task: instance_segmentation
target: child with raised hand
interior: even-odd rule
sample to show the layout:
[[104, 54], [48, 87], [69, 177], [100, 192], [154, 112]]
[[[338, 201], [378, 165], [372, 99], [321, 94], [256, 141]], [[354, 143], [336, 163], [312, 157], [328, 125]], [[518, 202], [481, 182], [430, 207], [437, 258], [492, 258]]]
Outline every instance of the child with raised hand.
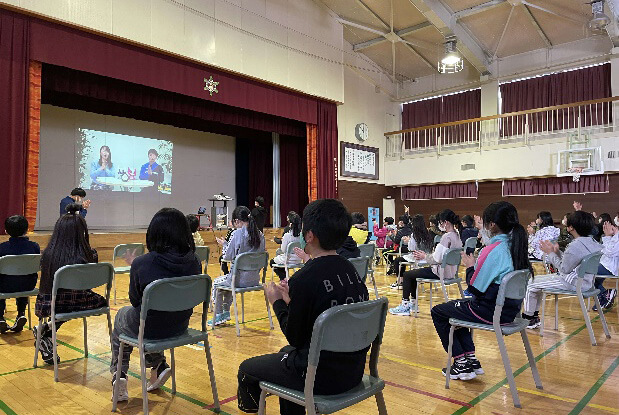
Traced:
[[[40, 248], [38, 244], [29, 240], [26, 236], [28, 229], [28, 222], [24, 216], [18, 215], [14, 215], [7, 218], [4, 223], [6, 232], [10, 236], [9, 240], [0, 245], [0, 257], [8, 255], [36, 254], [40, 254]], [[35, 288], [38, 277], [37, 273], [29, 275], [0, 275], [0, 293], [10, 293], [31, 291]], [[9, 326], [4, 318], [4, 314], [6, 307], [6, 301], [0, 298], [0, 333], [4, 333], [9, 330], [15, 332], [21, 332], [27, 321], [25, 313], [29, 299], [25, 297], [16, 298], [17, 314], [14, 324]]]

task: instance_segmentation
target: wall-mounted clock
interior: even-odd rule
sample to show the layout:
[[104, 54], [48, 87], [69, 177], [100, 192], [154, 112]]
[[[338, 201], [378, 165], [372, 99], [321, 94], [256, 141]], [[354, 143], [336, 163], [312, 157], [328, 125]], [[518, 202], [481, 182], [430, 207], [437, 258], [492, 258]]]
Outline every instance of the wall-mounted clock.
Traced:
[[356, 125], [355, 131], [355, 135], [358, 140], [363, 142], [367, 140], [369, 136], [369, 132], [367, 124], [363, 123], [360, 123]]

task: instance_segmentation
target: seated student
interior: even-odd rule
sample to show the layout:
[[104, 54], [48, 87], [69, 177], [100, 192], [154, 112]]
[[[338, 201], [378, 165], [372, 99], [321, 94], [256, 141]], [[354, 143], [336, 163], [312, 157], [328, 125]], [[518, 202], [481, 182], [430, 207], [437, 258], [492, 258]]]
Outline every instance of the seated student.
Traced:
[[[35, 315], [40, 318], [51, 317], [51, 306], [54, 275], [57, 270], [66, 265], [94, 263], [98, 262], [98, 257], [96, 251], [90, 247], [87, 224], [85, 220], [79, 213], [82, 207], [78, 204], [72, 204], [67, 207], [67, 213], [59, 218], [56, 223], [48, 244], [41, 256], [41, 273], [39, 291], [35, 305]], [[57, 292], [55, 309], [57, 313], [65, 313], [100, 308], [108, 305], [104, 297], [90, 290], [73, 290], [61, 289]], [[43, 361], [48, 364], [53, 364], [52, 326], [50, 322], [43, 325], [41, 333], [37, 333], [37, 326], [33, 328], [36, 346], [37, 335], [41, 335], [40, 350]], [[56, 330], [60, 327], [63, 322], [56, 322]]]
[[[598, 270], [597, 275], [601, 276], [608, 275], [619, 275], [619, 228], [612, 222], [606, 220], [603, 224], [603, 235], [602, 240], [603, 244], [602, 253]], [[600, 304], [603, 309], [608, 309], [612, 307], [617, 293], [617, 289], [607, 289], [603, 286], [604, 278], [595, 278], [594, 286], [601, 291], [598, 295]]]
[[190, 229], [190, 233], [191, 231], [195, 246], [205, 246], [204, 241], [203, 239], [198, 231], [199, 225], [199, 221], [198, 217], [192, 214], [187, 214], [186, 218], [189, 224]]
[[540, 246], [542, 241], [557, 241], [559, 237], [560, 231], [557, 227], [554, 226], [554, 221], [549, 211], [542, 211], [538, 213], [535, 223], [537, 230], [534, 229], [533, 224], [527, 228], [529, 235], [529, 253], [532, 258], [539, 260], [543, 259], [543, 253]]
[[[288, 282], [282, 281], [279, 286], [271, 282], [266, 288], [267, 298], [272, 305], [288, 344], [280, 352], [250, 358], [241, 363], [238, 373], [238, 407], [242, 412], [257, 413], [261, 390], [259, 386], [259, 381], [268, 381], [302, 391], [304, 387], [308, 355], [314, 322], [321, 313], [331, 307], [352, 302], [368, 301], [369, 297], [366, 287], [350, 262], [337, 255], [336, 249], [348, 235], [352, 220], [346, 209], [340, 201], [331, 199], [313, 201], [304, 210], [302, 232], [305, 242], [304, 250], [312, 257]], [[344, 353], [322, 352], [314, 387], [314, 394], [338, 394], [351, 389], [360, 383], [364, 370], [368, 348], [356, 352]], [[280, 398], [280, 414], [285, 415], [305, 414], [305, 408]]]
[[392, 237], [393, 245], [392, 249], [383, 252], [383, 256], [386, 264], [390, 266], [393, 258], [391, 254], [400, 251], [400, 246], [401, 244], [401, 253], [408, 253], [407, 244], [403, 243], [402, 240], [403, 237], [409, 237], [412, 233], [412, 228], [410, 224], [410, 217], [408, 213], [408, 207], [405, 207], [405, 214], [399, 217], [398, 228], [396, 234]]
[[233, 221], [229, 221], [228, 225], [228, 229], [226, 235], [223, 239], [216, 237], [216, 241], [221, 248], [221, 254], [218, 260], [220, 264], [220, 267], [224, 275], [229, 273], [229, 269], [228, 262], [223, 261], [226, 250], [227, 250], [228, 244], [232, 237], [233, 233], [238, 229], [234, 226]]
[[[488, 245], [481, 250], [476, 264], [472, 254], [462, 253], [462, 262], [466, 268], [466, 278], [473, 298], [453, 300], [434, 306], [431, 311], [432, 319], [445, 351], [448, 349], [450, 328], [449, 319], [454, 318], [467, 321], [492, 324], [493, 316], [500, 284], [504, 276], [514, 270], [528, 269], [532, 272], [527, 250], [527, 235], [523, 226], [519, 223], [517, 211], [514, 206], [507, 202], [502, 201], [490, 204], [484, 211], [483, 216], [484, 229], [491, 238]], [[449, 375], [451, 379], [469, 380], [484, 373], [479, 361], [475, 356], [475, 347], [470, 329], [458, 328], [454, 331], [452, 351], [454, 361]], [[522, 301], [506, 299], [501, 316], [501, 323], [511, 323], [519, 313]], [[445, 368], [442, 375], [446, 375]]]
[[[28, 222], [25, 217], [18, 215], [7, 217], [4, 223], [6, 232], [10, 236], [9, 240], [0, 245], [0, 257], [8, 255], [36, 254], [40, 254], [40, 248], [38, 244], [31, 241], [25, 236], [28, 230]], [[17, 276], [0, 274], [0, 293], [10, 293], [30, 291], [34, 289], [39, 275], [35, 274]], [[17, 316], [13, 325], [9, 327], [5, 320], [4, 315], [6, 307], [6, 301], [0, 298], [0, 333], [4, 333], [8, 330], [15, 332], [21, 332], [27, 321], [25, 313], [28, 303], [28, 297], [16, 298], [17, 312]]]
[[566, 248], [569, 243], [574, 239], [567, 229], [567, 218], [570, 214], [569, 212], [564, 215], [564, 216], [561, 223], [563, 227], [560, 231], [559, 238], [558, 236], [557, 242], [561, 251], [565, 251]]
[[[229, 243], [226, 244], [225, 254], [223, 259], [233, 261], [237, 255], [248, 252], [265, 252], [265, 240], [263, 234], [258, 229], [255, 221], [248, 208], [244, 206], [237, 206], [232, 213], [232, 218], [233, 224], [238, 228], [233, 233]], [[218, 290], [217, 286], [230, 286], [234, 272], [234, 268], [232, 268], [230, 273], [221, 277], [217, 278], [213, 281], [213, 289], [215, 297], [215, 318], [209, 321], [210, 325], [220, 325], [230, 320], [230, 308], [232, 301], [232, 294], [230, 291]], [[239, 276], [236, 281], [237, 287], [250, 287], [260, 284], [260, 271], [241, 271]], [[217, 242], [223, 242], [219, 238]]]
[[[559, 250], [558, 244], [547, 240], [541, 241], [540, 248], [547, 256], [547, 260], [558, 269], [558, 274], [539, 276], [529, 283], [524, 301], [524, 310], [523, 317], [529, 320], [528, 328], [536, 328], [540, 326], [539, 310], [542, 296], [542, 288], [557, 288], [576, 291], [576, 287], [578, 267], [583, 258], [590, 254], [600, 251], [603, 247], [590, 236], [595, 225], [593, 216], [589, 212], [577, 211], [570, 214], [567, 221], [567, 228], [575, 239], [567, 247], [564, 253]], [[582, 291], [592, 289], [594, 276], [587, 273], [583, 278]]]
[[464, 215], [461, 220], [462, 229], [460, 233], [460, 238], [464, 247], [466, 240], [472, 237], [477, 238], [479, 231], [474, 225], [474, 218], [469, 215]]
[[418, 261], [422, 260], [426, 260], [431, 267], [420, 268], [403, 273], [403, 293], [402, 302], [399, 306], [389, 309], [389, 312], [394, 315], [411, 315], [417, 306], [417, 300], [414, 296], [416, 291], [417, 283], [416, 278], [436, 279], [440, 279], [440, 275], [451, 278], [457, 272], [457, 266], [447, 266], [443, 269], [441, 266], [444, 254], [451, 248], [462, 248], [462, 244], [456, 229], [460, 221], [459, 217], [450, 209], [446, 209], [438, 214], [439, 229], [444, 232], [440, 242], [435, 249], [432, 255], [427, 255], [423, 250], [417, 250], [413, 252], [414, 259]]
[[606, 222], [613, 223], [610, 214], [606, 213], [601, 213], [596, 219], [596, 225], [592, 234], [592, 235], [597, 242], [602, 243], [602, 239], [604, 235], [604, 233], [603, 224]]
[[358, 212], [352, 212], [351, 216], [353, 220], [353, 224], [351, 227], [349, 234], [355, 241], [357, 245], [361, 245], [367, 243], [369, 240], [369, 234], [367, 230], [367, 224], [364, 215]]
[[[423, 215], [417, 214], [411, 218], [412, 233], [410, 237], [403, 237], [401, 241], [407, 243], [407, 249], [408, 253], [399, 258], [395, 258], [388, 272], [392, 274], [395, 273], [399, 276], [401, 276], [401, 264], [404, 262], [415, 262], [413, 255], [414, 250], [419, 250], [430, 253], [433, 247], [433, 239], [426, 227]], [[397, 281], [390, 286], [395, 289], [402, 284]]]
[[437, 236], [441, 236], [445, 233], [439, 229], [437, 215], [430, 215], [429, 218], [430, 227], [428, 229], [433, 239]]
[[[288, 259], [286, 254], [289, 243], [300, 242], [301, 224], [301, 218], [296, 212], [290, 211], [287, 216], [290, 228], [288, 232], [284, 234], [281, 246], [281, 253], [271, 260], [270, 264], [272, 268], [274, 264], [285, 265], [288, 260], [288, 264], [297, 264], [301, 263], [301, 259], [294, 252]], [[281, 280], [287, 278], [286, 271], [284, 268], [276, 267], [272, 269]]]
[[[136, 258], [129, 253], [125, 259], [130, 265], [129, 299], [132, 305], [123, 307], [116, 314], [112, 336], [112, 356], [110, 367], [114, 386], [119, 356], [120, 336], [125, 335], [138, 338], [142, 300], [145, 288], [151, 283], [162, 278], [173, 278], [200, 274], [202, 270], [201, 264], [195, 254], [195, 247], [187, 219], [179, 210], [172, 208], [163, 208], [156, 213], [149, 224], [146, 235], [146, 243], [149, 252]], [[184, 332], [188, 327], [193, 309], [176, 312], [149, 311], [146, 322], [144, 338], [149, 339], [161, 339], [175, 336]], [[171, 369], [167, 363], [163, 352], [146, 353], [146, 367], [152, 368], [147, 388], [149, 392], [160, 388], [171, 375]], [[123, 350], [118, 399], [120, 401], [128, 401], [127, 376], [132, 347], [125, 344]]]
[[71, 191], [70, 196], [63, 197], [60, 202], [59, 210], [60, 216], [62, 216], [67, 213], [67, 207], [72, 204], [76, 204], [80, 205], [79, 215], [85, 218], [87, 214], [87, 210], [91, 203], [91, 199], [85, 200], [84, 199], [86, 196], [86, 192], [81, 188], [75, 188]]
[[389, 226], [394, 224], [394, 219], [391, 217], [385, 217], [383, 223], [383, 227], [379, 229], [378, 223], [374, 224], [373, 231], [374, 236], [377, 238], [375, 243], [377, 248], [386, 248], [386, 238], [390, 231]]

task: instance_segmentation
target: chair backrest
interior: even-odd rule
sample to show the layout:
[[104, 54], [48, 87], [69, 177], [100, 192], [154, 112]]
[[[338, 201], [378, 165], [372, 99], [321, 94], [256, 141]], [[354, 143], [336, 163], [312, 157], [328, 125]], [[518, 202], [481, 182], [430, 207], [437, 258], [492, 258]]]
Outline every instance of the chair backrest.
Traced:
[[113, 252], [112, 263], [115, 263], [116, 259], [124, 257], [127, 251], [136, 251], [135, 254], [137, 256], [144, 254], [145, 250], [144, 244], [140, 243], [129, 243], [125, 244], [120, 244], [115, 247]]
[[201, 303], [203, 304], [202, 323], [202, 330], [206, 332], [206, 305], [210, 298], [212, 280], [206, 273], [197, 275], [159, 279], [148, 284], [143, 293], [140, 317], [141, 322], [139, 336], [143, 337], [144, 323], [149, 310], [153, 310], [169, 312], [180, 311], [192, 309]]
[[233, 274], [232, 282], [232, 286], [236, 287], [236, 279], [241, 271], [258, 271], [263, 270], [263, 282], [266, 276], [266, 270], [268, 262], [268, 252], [247, 252], [237, 255], [235, 258], [231, 270]]
[[470, 248], [474, 250], [476, 248], [478, 240], [476, 237], [469, 237], [465, 242], [464, 248], [466, 251], [469, 247]]
[[12, 275], [16, 276], [34, 274], [40, 270], [40, 254], [24, 254], [20, 255], [9, 255], [0, 257], [0, 274], [7, 275]]
[[461, 261], [461, 256], [462, 248], [450, 248], [444, 255], [441, 263], [441, 267], [444, 268], [450, 265], [455, 266], [459, 266]]
[[513, 271], [503, 276], [497, 296], [496, 303], [497, 306], [503, 306], [506, 298], [509, 299], [522, 300], [525, 296], [528, 283], [530, 276], [530, 271], [527, 269], [521, 270]]
[[106, 298], [109, 298], [109, 292], [114, 274], [114, 269], [111, 263], [91, 263], [87, 264], [81, 264], [67, 265], [60, 268], [55, 272], [52, 291], [52, 295], [56, 293], [58, 289], [87, 290], [102, 286], [107, 284]]
[[208, 265], [208, 261], [210, 256], [210, 248], [207, 246], [196, 246], [195, 249], [195, 253], [200, 262], [206, 261], [206, 265]]
[[441, 235], [436, 235], [434, 238], [434, 243], [435, 245], [439, 243], [440, 243], [440, 241], [442, 237]]
[[371, 243], [369, 244], [362, 244], [358, 245], [359, 251], [360, 249], [361, 257], [363, 257], [374, 258], [376, 246], [376, 245]]
[[294, 249], [298, 247], [299, 249], [301, 246], [300, 242], [292, 242], [288, 244], [286, 250], [286, 264], [288, 263], [293, 255], [297, 255], [294, 253]]
[[352, 263], [363, 282], [365, 283], [367, 276], [368, 266], [370, 259], [370, 258], [362, 256], [363, 257], [353, 258], [349, 258], [348, 261]]
[[583, 278], [586, 274], [591, 274], [596, 275], [598, 270], [600, 259], [602, 255], [602, 251], [596, 252], [588, 255], [582, 259], [578, 268], [578, 278]]

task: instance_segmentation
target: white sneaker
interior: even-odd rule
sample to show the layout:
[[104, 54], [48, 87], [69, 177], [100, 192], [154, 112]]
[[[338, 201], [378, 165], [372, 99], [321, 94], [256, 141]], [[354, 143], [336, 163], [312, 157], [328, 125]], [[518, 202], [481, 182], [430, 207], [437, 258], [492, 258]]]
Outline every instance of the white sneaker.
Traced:
[[[117, 403], [118, 402], [128, 401], [129, 399], [127, 383], [127, 379], [126, 377], [122, 377], [122, 373], [121, 376], [118, 380], [119, 384]], [[112, 383], [113, 387], [113, 392], [115, 387], [116, 379], [116, 373], [115, 375], [114, 373], [113, 378], [114, 379]], [[112, 400], [114, 399], [112, 394]]]
[[[398, 306], [394, 308], [389, 309], [390, 314], [395, 315], [410, 316], [413, 312], [414, 307], [413, 306], [413, 302], [411, 301], [402, 301], [402, 303]], [[416, 301], [414, 305], [416, 308]]]
[[150, 379], [147, 385], [147, 392], [151, 392], [158, 389], [163, 386], [172, 374], [170, 366], [166, 362], [162, 362], [156, 368], [152, 368], [151, 371]]

